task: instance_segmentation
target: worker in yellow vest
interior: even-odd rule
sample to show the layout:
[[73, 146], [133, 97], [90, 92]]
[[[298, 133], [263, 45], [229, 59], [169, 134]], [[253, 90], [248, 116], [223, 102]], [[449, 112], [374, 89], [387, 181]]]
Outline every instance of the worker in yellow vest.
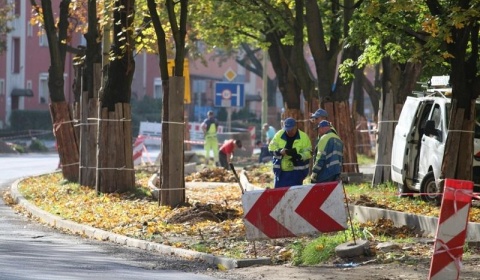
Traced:
[[310, 162], [312, 148], [310, 139], [306, 133], [298, 129], [295, 118], [287, 118], [284, 122], [284, 126], [282, 130], [278, 131], [270, 142], [268, 146], [269, 151], [273, 153], [273, 161], [272, 159], [274, 178], [274, 188], [295, 186], [296, 185], [302, 185], [309, 172], [309, 160]]
[[210, 151], [213, 151], [213, 156], [215, 165], [219, 167], [219, 148], [217, 134], [218, 129], [219, 125], [218, 126], [218, 121], [214, 116], [214, 111], [208, 111], [207, 117], [203, 122], [201, 126], [204, 136], [205, 161], [205, 164], [208, 165], [211, 158]]

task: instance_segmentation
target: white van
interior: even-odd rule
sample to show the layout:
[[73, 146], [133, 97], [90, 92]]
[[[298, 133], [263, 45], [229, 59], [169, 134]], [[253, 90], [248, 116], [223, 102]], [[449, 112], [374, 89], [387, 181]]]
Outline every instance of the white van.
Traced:
[[[407, 97], [395, 129], [391, 160], [391, 169], [392, 179], [397, 185], [400, 193], [411, 197], [411, 193], [420, 192], [421, 198], [425, 201], [439, 202], [437, 193], [440, 192], [439, 179], [447, 135], [450, 107], [450, 99], [444, 95], [452, 89], [442, 88], [440, 89], [428, 89], [423, 97]], [[476, 190], [480, 189], [480, 100], [476, 102], [476, 121], [474, 135], [473, 179]]]

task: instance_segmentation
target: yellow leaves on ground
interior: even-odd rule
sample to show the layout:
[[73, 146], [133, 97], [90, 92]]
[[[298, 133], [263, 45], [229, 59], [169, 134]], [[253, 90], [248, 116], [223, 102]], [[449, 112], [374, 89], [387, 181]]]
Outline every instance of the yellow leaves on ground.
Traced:
[[[254, 246], [245, 239], [245, 227], [242, 219], [243, 213], [240, 188], [234, 184], [212, 187], [196, 186], [192, 183], [186, 190], [186, 200], [190, 206], [180, 207], [172, 209], [158, 205], [157, 200], [152, 198], [146, 187], [149, 176], [143, 173], [136, 174], [137, 186], [135, 193], [97, 195], [93, 189], [62, 181], [61, 174], [57, 173], [27, 179], [21, 182], [19, 188], [22, 194], [39, 208], [66, 219], [119, 234], [172, 246], [236, 258], [263, 257], [273, 257], [286, 260], [291, 257], [288, 252], [281, 253], [269, 242], [256, 242]], [[417, 197], [413, 199], [398, 198], [395, 188], [386, 186], [371, 187], [366, 184], [354, 186], [345, 186], [349, 204], [355, 204], [412, 213], [418, 215], [439, 216], [439, 207], [422, 201]], [[411, 236], [410, 229], [393, 227], [389, 221], [378, 221], [361, 226], [373, 235], [392, 235], [399, 238]], [[480, 209], [473, 207], [470, 213], [470, 221], [476, 222], [480, 221]], [[247, 170], [250, 183], [261, 177], [255, 175], [257, 170]], [[222, 169], [218, 169], [214, 181], [227, 173]], [[314, 248], [320, 251], [324, 249], [322, 244]], [[206, 172], [201, 176], [206, 176], [214, 172]], [[270, 170], [261, 173], [270, 174]]]
[[[245, 230], [241, 216], [243, 212], [241, 205], [241, 193], [238, 186], [223, 186], [210, 188], [194, 186], [186, 190], [186, 197], [189, 203], [207, 205], [212, 213], [224, 213], [219, 222], [211, 221], [199, 221], [193, 220], [180, 223], [168, 223], [169, 219], [174, 215], [184, 212], [193, 207], [180, 207], [173, 209], [158, 205], [158, 201], [149, 196], [149, 192], [142, 187], [136, 187], [140, 190], [134, 193], [118, 194], [96, 194], [95, 190], [72, 183], [62, 184], [61, 173], [25, 179], [21, 183], [19, 189], [24, 196], [41, 209], [69, 220], [123, 235], [188, 249], [196, 249], [201, 242], [201, 248], [209, 248], [200, 250], [228, 256], [228, 251], [237, 246], [245, 246], [240, 242], [233, 244], [231, 240], [245, 238]], [[145, 176], [139, 175], [136, 182], [143, 182], [145, 187], [147, 181]], [[235, 253], [245, 251], [241, 248], [236, 248]], [[242, 258], [247, 256], [241, 253]]]

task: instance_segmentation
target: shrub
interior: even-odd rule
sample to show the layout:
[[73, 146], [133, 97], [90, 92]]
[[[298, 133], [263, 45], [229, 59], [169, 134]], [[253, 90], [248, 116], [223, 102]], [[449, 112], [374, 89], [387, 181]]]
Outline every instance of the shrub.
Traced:
[[43, 142], [35, 138], [34, 138], [29, 146], [29, 150], [35, 152], [47, 152], [48, 150], [48, 149], [44, 144]]

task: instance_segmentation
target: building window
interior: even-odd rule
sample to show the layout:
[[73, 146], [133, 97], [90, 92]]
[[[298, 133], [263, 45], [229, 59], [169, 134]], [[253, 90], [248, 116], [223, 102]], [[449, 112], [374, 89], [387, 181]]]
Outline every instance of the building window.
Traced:
[[19, 73], [20, 71], [20, 38], [13, 38], [12, 41], [12, 72], [15, 73]]
[[0, 79], [0, 96], [5, 95], [5, 81], [4, 79]]
[[193, 96], [194, 100], [191, 102], [199, 106], [204, 106], [206, 102], [205, 98], [206, 98], [205, 94], [208, 90], [207, 89], [207, 81], [205, 80], [200, 80], [194, 79], [192, 82], [192, 88]]
[[32, 37], [33, 35], [33, 28], [32, 24], [27, 24], [27, 35], [28, 37]]
[[162, 99], [163, 93], [162, 80], [159, 78], [155, 78], [154, 81], [154, 87], [153, 98], [156, 99]]
[[21, 13], [21, 0], [15, 0], [14, 7], [15, 16], [18, 17], [20, 17]]
[[48, 81], [48, 74], [44, 73], [41, 73], [39, 79], [39, 92], [38, 90], [39, 96], [39, 103], [42, 104], [46, 104], [49, 96]]
[[42, 32], [42, 33], [39, 37], [39, 46], [46, 47], [48, 46], [48, 40], [46, 34], [47, 33]]

